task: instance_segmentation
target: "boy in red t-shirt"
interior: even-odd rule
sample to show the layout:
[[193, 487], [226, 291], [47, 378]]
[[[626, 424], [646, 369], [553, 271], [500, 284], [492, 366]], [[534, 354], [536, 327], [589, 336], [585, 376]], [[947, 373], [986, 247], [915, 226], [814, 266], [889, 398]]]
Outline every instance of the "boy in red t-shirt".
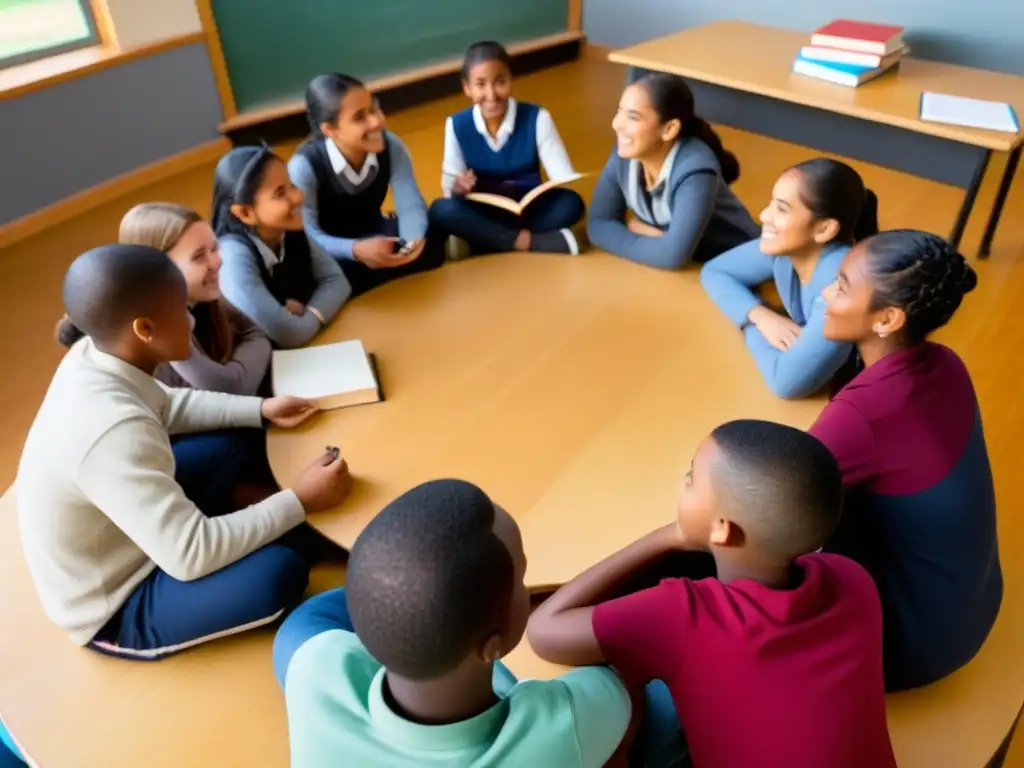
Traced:
[[[574, 665], [611, 663], [631, 687], [662, 680], [671, 694], [694, 766], [719, 768], [895, 768], [886, 722], [882, 658], [882, 618], [880, 601], [871, 577], [856, 563], [839, 555], [813, 554], [833, 532], [842, 508], [842, 481], [834, 457], [817, 439], [798, 429], [763, 421], [741, 420], [719, 426], [699, 447], [681, 487], [677, 520], [614, 554], [557, 591], [530, 617], [529, 640], [537, 653], [550, 661]], [[651, 565], [680, 550], [711, 551], [718, 578], [664, 580], [654, 587], [606, 602]], [[663, 744], [654, 766], [682, 758], [682, 739], [667, 754]], [[640, 736], [639, 745], [666, 742], [665, 733]], [[648, 713], [647, 727], [665, 719], [663, 710]]]

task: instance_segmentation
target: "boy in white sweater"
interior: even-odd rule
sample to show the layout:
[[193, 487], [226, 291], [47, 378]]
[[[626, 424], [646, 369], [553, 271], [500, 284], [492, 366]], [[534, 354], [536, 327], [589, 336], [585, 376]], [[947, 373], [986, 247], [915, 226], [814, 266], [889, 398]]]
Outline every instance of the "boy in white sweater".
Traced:
[[264, 494], [261, 501], [243, 509], [246, 483], [267, 473], [262, 440], [253, 437], [265, 422], [286, 428], [298, 425], [319, 410], [314, 402], [292, 398], [262, 399], [164, 387], [151, 376], [158, 365], [188, 357], [191, 337], [185, 282], [167, 255], [146, 246], [103, 246], [81, 255], [69, 268], [62, 288], [67, 320], [86, 335], [61, 361], [26, 441], [16, 482], [21, 536], [27, 562], [46, 614], [78, 644], [129, 658], [157, 658], [208, 640], [274, 621], [300, 602], [307, 583], [309, 563], [300, 548], [290, 543], [309, 512], [332, 508], [342, 502], [349, 485], [347, 465], [330, 451], [306, 470], [293, 489]]

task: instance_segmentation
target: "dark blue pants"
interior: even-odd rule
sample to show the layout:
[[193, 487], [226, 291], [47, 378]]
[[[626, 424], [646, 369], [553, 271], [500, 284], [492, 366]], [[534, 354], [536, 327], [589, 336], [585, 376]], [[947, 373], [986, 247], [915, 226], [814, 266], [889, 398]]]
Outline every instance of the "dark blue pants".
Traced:
[[[275, 621], [301, 602], [308, 582], [310, 554], [306, 547], [310, 537], [298, 528], [281, 539], [204, 578], [184, 583], [157, 569], [143, 581], [89, 645], [96, 650], [123, 657], [139, 659], [155, 659], [212, 640]], [[227, 514], [274, 491], [265, 451], [263, 430], [230, 430], [178, 438], [173, 445], [176, 464], [176, 478], [188, 497], [208, 516]]]
[[455, 197], [435, 200], [429, 211], [431, 229], [444, 239], [453, 235], [466, 241], [474, 255], [512, 251], [519, 232], [523, 230], [538, 233], [552, 232], [572, 227], [584, 216], [585, 208], [582, 198], [573, 190], [557, 188], [548, 191], [532, 203], [518, 216], [505, 210]]
[[[352, 288], [352, 296], [357, 296], [392, 280], [438, 268], [445, 262], [445, 238], [436, 236], [434, 232], [428, 232], [423, 252], [417, 259], [405, 265], [393, 268], [373, 269], [354, 259], [340, 259], [339, 263]], [[382, 216], [379, 225], [361, 236], [367, 238], [378, 236], [398, 237], [398, 220], [393, 216]]]

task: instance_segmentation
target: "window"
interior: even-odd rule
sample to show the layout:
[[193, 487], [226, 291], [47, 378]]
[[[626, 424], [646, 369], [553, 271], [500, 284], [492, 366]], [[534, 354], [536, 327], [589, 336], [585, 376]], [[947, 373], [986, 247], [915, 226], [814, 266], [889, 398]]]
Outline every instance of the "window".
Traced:
[[0, 0], [0, 69], [85, 47], [100, 44], [100, 39], [93, 14], [88, 0]]

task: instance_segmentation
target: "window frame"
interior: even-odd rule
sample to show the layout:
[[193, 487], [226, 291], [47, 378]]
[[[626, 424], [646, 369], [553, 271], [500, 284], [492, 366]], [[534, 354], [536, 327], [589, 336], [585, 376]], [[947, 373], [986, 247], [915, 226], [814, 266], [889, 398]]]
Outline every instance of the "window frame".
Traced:
[[36, 62], [53, 57], [87, 48], [101, 46], [105, 41], [97, 20], [97, 10], [94, 4], [94, 0], [74, 0], [80, 8], [84, 16], [88, 30], [87, 36], [70, 42], [26, 52], [0, 59], [0, 71], [19, 66]]

